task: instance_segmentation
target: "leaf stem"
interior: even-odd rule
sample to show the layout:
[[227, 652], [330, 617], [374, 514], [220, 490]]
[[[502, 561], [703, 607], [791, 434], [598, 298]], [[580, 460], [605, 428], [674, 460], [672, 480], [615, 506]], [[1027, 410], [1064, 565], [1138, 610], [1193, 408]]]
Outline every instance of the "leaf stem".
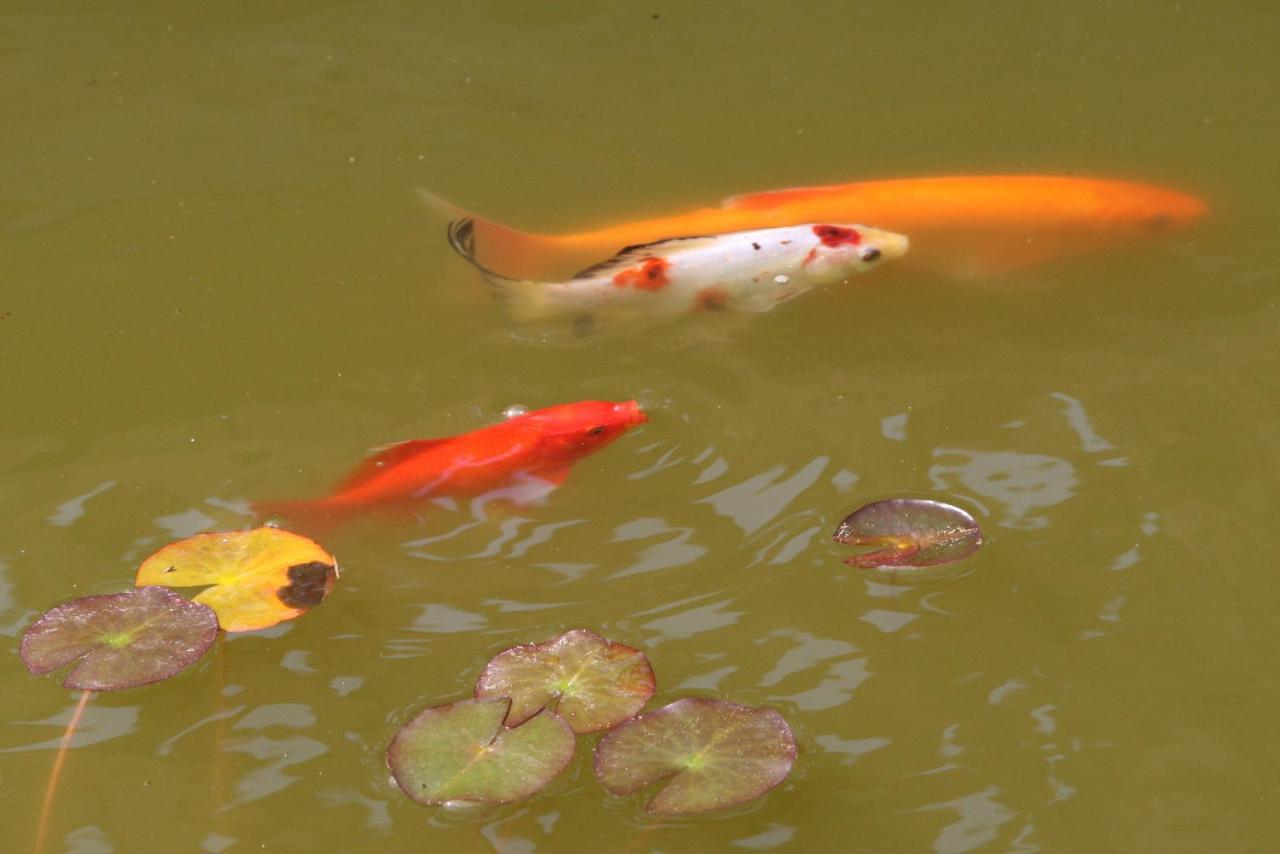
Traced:
[[44, 846], [55, 793], [72, 739], [93, 692], [87, 689], [82, 691], [79, 701], [68, 723], [57, 752], [43, 800], [37, 826], [34, 850], [35, 854], [42, 854]]

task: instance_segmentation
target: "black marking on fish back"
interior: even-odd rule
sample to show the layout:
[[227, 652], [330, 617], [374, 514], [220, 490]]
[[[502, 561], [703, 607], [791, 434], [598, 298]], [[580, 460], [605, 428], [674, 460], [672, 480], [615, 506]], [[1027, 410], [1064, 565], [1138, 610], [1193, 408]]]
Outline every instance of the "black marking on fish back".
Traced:
[[513, 280], [492, 271], [480, 264], [475, 257], [475, 245], [474, 222], [470, 217], [448, 223], [447, 238], [450, 245], [455, 251], [482, 274], [490, 284], [496, 285]]
[[474, 251], [475, 247], [474, 222], [470, 217], [449, 222], [447, 229], [448, 242], [455, 251], [471, 263], [475, 263]]

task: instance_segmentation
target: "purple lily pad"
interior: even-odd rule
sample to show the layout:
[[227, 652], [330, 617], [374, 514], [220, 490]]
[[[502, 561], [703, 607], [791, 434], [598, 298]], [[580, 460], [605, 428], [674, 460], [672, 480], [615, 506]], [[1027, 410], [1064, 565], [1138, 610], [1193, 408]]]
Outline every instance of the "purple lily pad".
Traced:
[[388, 748], [387, 763], [400, 788], [411, 798], [426, 805], [457, 801], [468, 802], [503, 803], [524, 799], [545, 786], [567, 766], [574, 752], [575, 736], [567, 724], [551, 710], [545, 710], [514, 729], [503, 726], [511, 701], [503, 698], [466, 700], [424, 710], [398, 732]]
[[595, 771], [603, 786], [616, 795], [630, 794], [661, 780], [668, 780], [646, 807], [651, 813], [675, 815], [727, 808], [755, 799], [786, 779], [798, 752], [794, 736], [783, 717], [773, 710], [699, 698], [685, 698], [622, 724], [602, 738], [595, 750]]
[[655, 678], [646, 656], [636, 649], [610, 641], [588, 630], [576, 628], [545, 642], [521, 645], [505, 650], [490, 661], [479, 678], [475, 693], [478, 698], [505, 697], [512, 699], [506, 724], [517, 726], [545, 707], [552, 707], [577, 734], [607, 729], [634, 716], [655, 691]]
[[203, 605], [185, 600], [165, 587], [151, 586], [115, 594], [89, 596], [67, 602], [48, 611], [28, 627], [21, 640], [20, 654], [29, 671], [36, 675], [49, 672], [81, 659], [62, 684], [67, 688], [97, 691], [115, 690], [143, 685], [169, 678], [196, 662], [213, 645], [219, 629], [215, 612]]
[[858, 509], [844, 519], [833, 535], [833, 540], [846, 545], [878, 546], [879, 548], [846, 558], [844, 563], [865, 568], [923, 568], [954, 563], [975, 553], [982, 544], [982, 531], [971, 515], [958, 507], [934, 500], [906, 498], [899, 498], [873, 502]]

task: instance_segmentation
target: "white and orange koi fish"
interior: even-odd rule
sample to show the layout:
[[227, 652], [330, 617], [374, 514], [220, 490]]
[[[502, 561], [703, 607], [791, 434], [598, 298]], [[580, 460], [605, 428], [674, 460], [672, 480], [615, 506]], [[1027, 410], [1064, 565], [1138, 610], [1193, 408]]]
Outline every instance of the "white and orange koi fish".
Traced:
[[860, 225], [812, 224], [738, 232], [714, 236], [676, 238], [626, 248], [608, 260], [588, 268], [563, 282], [538, 282], [507, 278], [482, 267], [474, 258], [473, 220], [466, 219], [450, 223], [449, 243], [487, 278], [517, 320], [535, 320], [561, 314], [620, 316], [667, 316], [703, 310], [724, 310], [759, 314], [812, 288], [837, 283], [903, 255], [908, 247], [908, 237]]

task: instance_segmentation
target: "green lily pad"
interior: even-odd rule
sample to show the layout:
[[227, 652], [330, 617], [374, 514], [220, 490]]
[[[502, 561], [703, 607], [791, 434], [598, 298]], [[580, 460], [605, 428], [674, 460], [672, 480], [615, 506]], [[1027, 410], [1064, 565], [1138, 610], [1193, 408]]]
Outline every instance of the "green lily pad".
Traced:
[[527, 798], [555, 778], [567, 766], [574, 752], [575, 736], [567, 724], [551, 710], [545, 710], [514, 729], [502, 726], [511, 702], [505, 698], [465, 700], [424, 710], [397, 733], [387, 751], [387, 763], [400, 788], [414, 800], [428, 805], [457, 801], [504, 803]]
[[186, 600], [164, 587], [144, 587], [117, 594], [89, 596], [67, 602], [48, 611], [27, 628], [20, 642], [20, 655], [32, 674], [43, 674], [80, 660], [63, 682], [66, 688], [96, 691], [116, 690], [143, 685], [169, 678], [196, 662], [212, 645], [218, 634], [218, 620], [212, 609]]
[[982, 544], [982, 532], [973, 517], [962, 509], [942, 502], [923, 499], [900, 498], [873, 502], [858, 509], [845, 518], [833, 535], [833, 539], [845, 545], [879, 546], [880, 547], [845, 559], [845, 563], [864, 568], [922, 568], [954, 563], [975, 553]]
[[753, 800], [786, 779], [798, 752], [794, 735], [782, 716], [776, 711], [699, 698], [685, 698], [622, 724], [602, 738], [595, 750], [595, 771], [603, 786], [616, 795], [630, 794], [661, 780], [668, 780], [647, 806], [649, 812], [671, 816], [726, 808]]
[[634, 716], [654, 693], [655, 685], [654, 674], [644, 654], [636, 649], [610, 641], [588, 630], [576, 628], [545, 642], [521, 645], [505, 650], [490, 661], [479, 678], [475, 693], [478, 698], [507, 697], [512, 701], [506, 723], [509, 727], [518, 725], [549, 705], [579, 734], [606, 729]]

